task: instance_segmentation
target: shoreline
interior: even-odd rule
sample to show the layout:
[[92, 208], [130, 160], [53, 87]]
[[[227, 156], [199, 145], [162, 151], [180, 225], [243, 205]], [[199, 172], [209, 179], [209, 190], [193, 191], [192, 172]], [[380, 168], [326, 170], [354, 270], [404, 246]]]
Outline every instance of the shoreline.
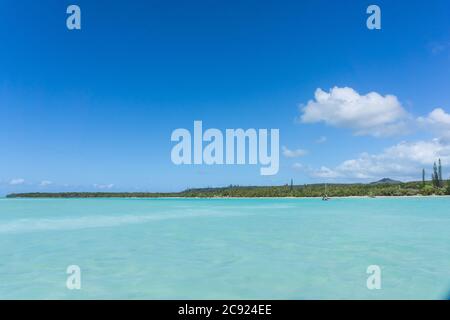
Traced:
[[[42, 199], [46, 200], [53, 199], [59, 199], [63, 200], [74, 199], [162, 199], [166, 200], [173, 199], [179, 200], [184, 199], [200, 199], [211, 200], [218, 199], [216, 200], [229, 199], [295, 199], [322, 199], [322, 196], [312, 197], [294, 197], [290, 196], [284, 197], [223, 197], [219, 196], [211, 197], [11, 197], [9, 198], [5, 196], [4, 197], [0, 197], [0, 199], [6, 199], [10, 200], [25, 199], [29, 200], [32, 199]], [[329, 200], [336, 199], [383, 199], [406, 198], [450, 198], [450, 195], [414, 195], [410, 196], [345, 196], [341, 196], [329, 197]]]
[[241, 199], [279, 199], [283, 198], [290, 199], [295, 199], [318, 198], [327, 197], [336, 199], [357, 198], [428, 197], [446, 196], [450, 195], [450, 180], [445, 184], [437, 186], [429, 182], [414, 181], [405, 183], [385, 178], [377, 182], [366, 184], [360, 184], [356, 183], [352, 184], [308, 184], [298, 185], [290, 184], [270, 186], [247, 186], [231, 185], [222, 187], [189, 188], [182, 191], [163, 192], [137, 191], [74, 191], [44, 192], [43, 190], [31, 192], [12, 193], [5, 195], [8, 198], [106, 198], [178, 199], [182, 198], [191, 199], [226, 199], [230, 198]]

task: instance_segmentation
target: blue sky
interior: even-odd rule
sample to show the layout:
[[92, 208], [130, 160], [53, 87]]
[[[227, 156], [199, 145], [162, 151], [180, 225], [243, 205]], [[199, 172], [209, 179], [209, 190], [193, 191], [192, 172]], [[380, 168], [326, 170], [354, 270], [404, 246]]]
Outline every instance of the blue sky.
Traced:
[[[0, 192], [93, 190], [104, 191], [173, 191], [202, 186], [284, 184], [293, 178], [295, 183], [370, 181], [388, 176], [405, 180], [421, 179], [421, 168], [431, 169], [432, 162], [441, 157], [450, 174], [450, 6], [449, 1], [196, 1], [5, 1], [0, 2], [0, 147]], [[276, 176], [260, 176], [258, 166], [175, 166], [170, 159], [172, 130], [179, 128], [192, 129], [194, 120], [202, 120], [204, 128], [280, 128], [280, 170]], [[69, 4], [79, 4], [82, 14], [82, 30], [70, 31], [66, 28], [66, 9]], [[366, 29], [366, 7], [374, 3], [380, 6], [382, 14], [382, 30]]]

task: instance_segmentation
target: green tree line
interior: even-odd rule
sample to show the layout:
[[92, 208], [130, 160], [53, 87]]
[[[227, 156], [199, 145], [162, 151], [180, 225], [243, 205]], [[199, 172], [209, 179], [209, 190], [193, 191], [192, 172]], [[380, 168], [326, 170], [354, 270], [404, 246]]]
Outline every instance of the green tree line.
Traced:
[[450, 195], [450, 181], [443, 180], [443, 172], [441, 160], [434, 164], [430, 182], [426, 180], [426, 172], [424, 168], [422, 171], [422, 181], [408, 182], [404, 183], [387, 179], [387, 183], [376, 183], [364, 184], [360, 183], [350, 184], [309, 184], [295, 185], [292, 178], [286, 185], [278, 186], [237, 186], [231, 185], [227, 187], [215, 188], [204, 188], [188, 189], [182, 192], [166, 193], [126, 192], [75, 192], [53, 193], [27, 193], [11, 194], [6, 197], [11, 198], [150, 198], [173, 197], [194, 197], [203, 198], [226, 197], [323, 197], [325, 194], [329, 197], [362, 196], [383, 196]]

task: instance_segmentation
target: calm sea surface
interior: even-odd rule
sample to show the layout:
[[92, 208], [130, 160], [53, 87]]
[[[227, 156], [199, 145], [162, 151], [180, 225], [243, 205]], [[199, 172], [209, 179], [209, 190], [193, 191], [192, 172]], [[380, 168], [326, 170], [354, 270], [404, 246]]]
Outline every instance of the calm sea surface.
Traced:
[[[0, 298], [45, 299], [88, 299], [101, 298], [158, 299], [343, 299], [407, 299], [414, 298], [437, 299], [448, 298], [450, 293], [450, 198], [394, 198], [390, 199], [333, 199], [327, 202], [316, 199], [26, 199], [0, 199]], [[366, 286], [368, 265], [380, 265], [382, 289], [369, 291]], [[81, 269], [81, 290], [67, 290], [66, 285], [68, 265], [78, 265]]]

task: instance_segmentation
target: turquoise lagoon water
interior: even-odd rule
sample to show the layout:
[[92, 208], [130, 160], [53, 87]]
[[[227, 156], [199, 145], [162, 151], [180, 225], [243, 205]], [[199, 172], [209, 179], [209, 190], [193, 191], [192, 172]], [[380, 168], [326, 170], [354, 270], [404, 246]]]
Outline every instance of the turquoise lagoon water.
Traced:
[[[265, 299], [439, 299], [448, 298], [450, 290], [450, 198], [390, 198], [386, 199], [336, 199], [326, 202], [316, 199], [19, 199], [0, 199], [0, 299], [42, 299]], [[366, 286], [366, 268], [374, 263], [382, 269], [382, 290], [368, 290]], [[66, 285], [66, 267], [74, 264], [81, 268], [81, 290], [67, 290]]]

